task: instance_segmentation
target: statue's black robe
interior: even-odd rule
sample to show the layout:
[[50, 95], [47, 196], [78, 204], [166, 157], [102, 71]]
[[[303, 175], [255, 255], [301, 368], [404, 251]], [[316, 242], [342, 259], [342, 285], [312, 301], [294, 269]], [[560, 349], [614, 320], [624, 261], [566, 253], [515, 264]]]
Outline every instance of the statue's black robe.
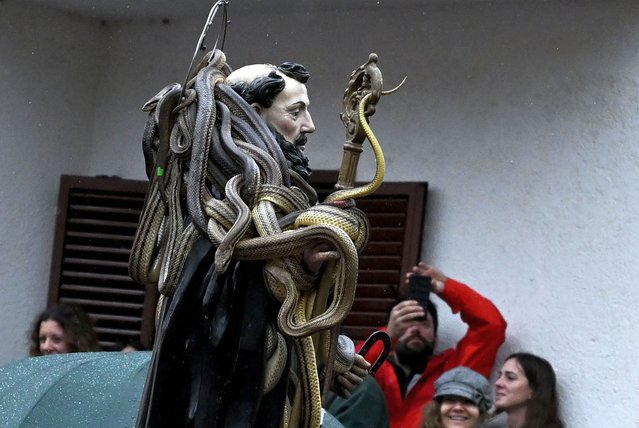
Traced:
[[156, 337], [151, 364], [138, 414], [137, 427], [204, 427], [208, 428], [229, 427], [279, 427], [286, 397], [288, 366], [274, 391], [263, 396], [260, 392], [265, 361], [264, 344], [266, 324], [275, 320], [277, 304], [269, 295], [263, 280], [262, 263], [232, 260], [224, 274], [217, 275], [214, 266], [215, 247], [206, 239], [200, 237], [189, 254], [174, 294], [166, 303]]

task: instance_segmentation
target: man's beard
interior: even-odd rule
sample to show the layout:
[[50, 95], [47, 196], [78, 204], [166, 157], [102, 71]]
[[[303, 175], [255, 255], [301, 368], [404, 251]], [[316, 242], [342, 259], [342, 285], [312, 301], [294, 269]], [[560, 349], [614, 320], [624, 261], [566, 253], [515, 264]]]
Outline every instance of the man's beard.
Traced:
[[269, 127], [289, 164], [289, 168], [299, 174], [304, 180], [309, 181], [312, 171], [312, 169], [308, 166], [309, 161], [300, 148], [305, 145], [307, 139], [305, 135], [301, 135], [295, 142], [290, 142], [280, 133], [272, 127]]
[[424, 344], [424, 347], [420, 350], [409, 349], [405, 344], [400, 342], [397, 346], [395, 353], [399, 363], [410, 368], [411, 372], [416, 373], [422, 373], [424, 370], [428, 361], [433, 354], [434, 348], [434, 343], [430, 342]]

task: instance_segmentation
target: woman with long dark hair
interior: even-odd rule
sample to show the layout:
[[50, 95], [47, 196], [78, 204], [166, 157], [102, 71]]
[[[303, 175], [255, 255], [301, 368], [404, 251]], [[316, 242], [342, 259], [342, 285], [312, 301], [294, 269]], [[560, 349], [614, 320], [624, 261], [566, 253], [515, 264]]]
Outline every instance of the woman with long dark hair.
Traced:
[[513, 353], [505, 360], [495, 385], [495, 407], [498, 412], [504, 411], [508, 416], [508, 428], [563, 428], [564, 425], [559, 416], [559, 411], [555, 373], [550, 363], [541, 357], [528, 353]]
[[47, 309], [38, 315], [33, 324], [29, 335], [30, 341], [29, 356], [36, 356], [77, 352], [99, 351], [100, 347], [90, 317], [79, 305], [62, 303]]

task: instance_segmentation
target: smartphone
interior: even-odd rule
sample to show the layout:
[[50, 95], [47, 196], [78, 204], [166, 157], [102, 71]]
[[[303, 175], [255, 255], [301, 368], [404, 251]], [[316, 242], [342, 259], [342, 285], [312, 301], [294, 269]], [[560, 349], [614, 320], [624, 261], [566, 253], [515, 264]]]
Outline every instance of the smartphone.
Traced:
[[422, 306], [427, 307], [431, 290], [431, 277], [427, 276], [413, 274], [409, 279], [409, 287], [408, 298], [414, 300], [418, 301]]

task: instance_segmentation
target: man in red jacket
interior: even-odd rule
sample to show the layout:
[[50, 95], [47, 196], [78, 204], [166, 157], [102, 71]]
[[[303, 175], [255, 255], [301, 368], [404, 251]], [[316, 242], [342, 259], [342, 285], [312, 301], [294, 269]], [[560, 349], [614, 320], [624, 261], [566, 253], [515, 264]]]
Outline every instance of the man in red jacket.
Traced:
[[397, 304], [391, 311], [387, 328], [393, 344], [393, 351], [388, 359], [379, 369], [375, 377], [383, 391], [388, 405], [392, 428], [413, 428], [420, 427], [423, 419], [423, 407], [432, 400], [434, 392], [434, 382], [445, 371], [458, 366], [466, 366], [489, 378], [498, 350], [505, 338], [506, 323], [497, 308], [488, 300], [464, 284], [447, 277], [436, 269], [421, 262], [411, 272], [406, 274], [406, 282], [414, 274], [431, 277], [432, 291], [448, 304], [454, 313], [460, 313], [462, 319], [468, 326], [467, 332], [454, 348], [448, 349], [437, 355], [433, 355], [437, 336], [437, 309], [431, 301], [404, 300]]

